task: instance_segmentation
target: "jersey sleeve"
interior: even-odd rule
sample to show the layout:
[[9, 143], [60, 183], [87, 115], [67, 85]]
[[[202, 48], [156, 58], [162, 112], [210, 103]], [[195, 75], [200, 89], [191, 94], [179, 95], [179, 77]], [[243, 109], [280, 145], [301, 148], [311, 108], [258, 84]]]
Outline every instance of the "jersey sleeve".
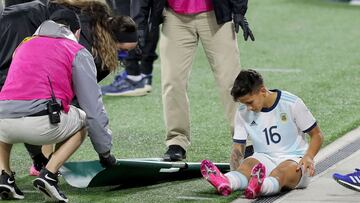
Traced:
[[235, 124], [234, 131], [233, 142], [240, 144], [246, 144], [247, 136], [248, 134], [245, 128], [245, 122], [241, 115], [240, 111], [237, 111], [235, 115]]
[[296, 102], [293, 109], [294, 113], [294, 117], [296, 125], [300, 128], [299, 129], [305, 133], [309, 132], [310, 131], [317, 125], [314, 117], [302, 100], [302, 99], [299, 98]]

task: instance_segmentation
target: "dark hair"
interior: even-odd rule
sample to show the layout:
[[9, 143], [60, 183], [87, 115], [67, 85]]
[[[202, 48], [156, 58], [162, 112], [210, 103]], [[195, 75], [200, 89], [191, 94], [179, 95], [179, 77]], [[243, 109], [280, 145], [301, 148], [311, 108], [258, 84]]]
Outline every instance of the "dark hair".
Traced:
[[78, 16], [75, 12], [71, 10], [66, 8], [62, 8], [62, 9], [57, 10], [51, 14], [50, 19], [57, 23], [59, 23], [69, 27], [69, 28], [74, 34], [79, 28], [80, 30], [80, 21]]
[[108, 26], [111, 31], [113, 38], [116, 42], [137, 42], [137, 27], [135, 22], [133, 21], [131, 17], [127, 16], [115, 16], [108, 19]]
[[261, 74], [256, 71], [251, 69], [246, 69], [248, 70], [242, 70], [238, 75], [234, 82], [234, 83], [233, 87], [231, 91], [231, 95], [233, 96], [234, 101], [236, 101], [241, 97], [246, 95], [250, 93], [250, 94], [258, 91], [261, 85], [263, 85], [263, 79], [261, 75]]
[[114, 17], [110, 9], [107, 4], [102, 1], [96, 0], [49, 0], [49, 12], [58, 9], [57, 7], [66, 7], [76, 11], [80, 16], [85, 17], [89, 20], [92, 42], [91, 47], [94, 58], [100, 57], [102, 63], [101, 68], [105, 70], [115, 71], [118, 65], [117, 54], [116, 41], [117, 43], [116, 36], [113, 35], [117, 30], [125, 32], [131, 32], [131, 30], [136, 30], [136, 24], [131, 20], [128, 19], [131, 17]]

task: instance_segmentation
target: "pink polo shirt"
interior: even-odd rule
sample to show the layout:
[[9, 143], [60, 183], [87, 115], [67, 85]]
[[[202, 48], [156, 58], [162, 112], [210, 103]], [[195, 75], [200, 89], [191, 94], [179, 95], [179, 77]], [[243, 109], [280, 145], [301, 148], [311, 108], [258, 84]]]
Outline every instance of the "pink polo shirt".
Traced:
[[196, 14], [213, 10], [213, 7], [212, 0], [167, 0], [168, 2], [169, 7], [175, 12], [179, 14]]

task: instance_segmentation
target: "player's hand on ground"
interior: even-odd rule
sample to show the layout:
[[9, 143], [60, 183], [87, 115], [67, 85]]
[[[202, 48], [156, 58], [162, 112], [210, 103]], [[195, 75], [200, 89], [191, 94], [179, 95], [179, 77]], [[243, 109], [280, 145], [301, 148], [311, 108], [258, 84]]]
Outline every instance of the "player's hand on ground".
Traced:
[[307, 172], [310, 176], [314, 176], [315, 172], [315, 166], [313, 158], [308, 155], [303, 155], [305, 156], [301, 159], [297, 168], [297, 172], [299, 170], [301, 170], [302, 166], [305, 171], [306, 174]]
[[109, 150], [108, 152], [107, 152], [100, 154], [99, 155], [99, 160], [102, 167], [107, 168], [115, 166], [117, 161], [114, 155], [111, 154]]

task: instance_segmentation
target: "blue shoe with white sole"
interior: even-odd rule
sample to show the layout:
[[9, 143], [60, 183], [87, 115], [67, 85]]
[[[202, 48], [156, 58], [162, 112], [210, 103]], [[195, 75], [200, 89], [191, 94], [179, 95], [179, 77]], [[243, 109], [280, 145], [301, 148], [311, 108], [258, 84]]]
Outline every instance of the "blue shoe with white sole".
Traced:
[[333, 174], [333, 178], [340, 184], [347, 188], [358, 191], [360, 192], [360, 169], [355, 169], [355, 172], [344, 175], [342, 175], [337, 173]]

